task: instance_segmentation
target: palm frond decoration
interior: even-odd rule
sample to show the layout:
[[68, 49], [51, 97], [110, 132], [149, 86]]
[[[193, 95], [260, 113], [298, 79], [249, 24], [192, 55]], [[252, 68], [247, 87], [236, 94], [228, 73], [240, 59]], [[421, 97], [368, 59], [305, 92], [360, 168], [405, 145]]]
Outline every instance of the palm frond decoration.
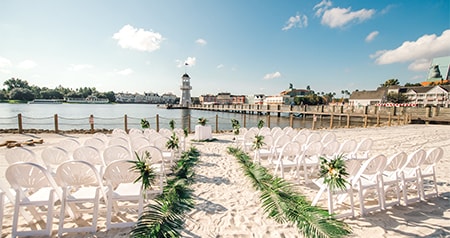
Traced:
[[142, 129], [145, 129], [150, 128], [150, 124], [149, 121], [144, 118], [140, 120], [140, 122]]
[[344, 223], [335, 219], [325, 210], [311, 205], [304, 196], [297, 193], [293, 190], [292, 185], [283, 179], [274, 176], [264, 167], [256, 163], [252, 162], [248, 154], [237, 148], [229, 147], [228, 152], [236, 157], [238, 161], [241, 165], [247, 177], [251, 180], [253, 187], [259, 191], [262, 206], [267, 216], [280, 223], [290, 223], [295, 225], [303, 236], [308, 237], [342, 237], [350, 234], [350, 228]]
[[171, 136], [167, 142], [166, 143], [166, 148], [170, 150], [177, 150], [179, 147], [179, 139], [175, 132], [173, 132]]
[[136, 172], [140, 174], [139, 175], [138, 178], [133, 182], [136, 183], [142, 180], [142, 185], [141, 187], [144, 191], [151, 188], [151, 186], [154, 182], [156, 177], [156, 172], [152, 169], [150, 161], [151, 159], [150, 153], [146, 151], [141, 158], [137, 152], [135, 152], [136, 158], [136, 160], [129, 160], [128, 162], [132, 163], [134, 165], [129, 169]]
[[192, 147], [189, 151], [183, 152], [180, 160], [173, 166], [171, 171], [167, 176], [167, 183], [163, 190], [162, 194], [156, 197], [154, 201], [146, 206], [137, 223], [130, 232], [130, 237], [181, 237], [181, 233], [187, 216], [187, 212], [191, 211], [194, 207], [193, 190], [189, 188], [193, 181], [194, 173], [193, 168], [198, 160], [199, 152], [196, 148]]
[[259, 120], [257, 125], [258, 129], [262, 129], [260, 128], [264, 127], [264, 123], [265, 125], [264, 120], [261, 119]]
[[189, 130], [187, 127], [183, 129], [184, 137], [187, 137], [189, 134]]
[[345, 190], [347, 182], [346, 177], [350, 174], [346, 171], [345, 162], [343, 158], [343, 155], [339, 155], [334, 158], [329, 160], [323, 157], [320, 157], [320, 164], [319, 177], [324, 179], [324, 184], [327, 184], [330, 190], [333, 191], [340, 189], [341, 190]]
[[232, 120], [231, 118], [231, 122], [234, 135], [239, 135], [240, 126], [239, 121], [233, 118]]
[[173, 119], [169, 121], [169, 126], [172, 131], [175, 129], [175, 122]]
[[198, 124], [203, 125], [201, 126], [205, 126], [207, 122], [207, 119], [203, 117], [199, 117], [201, 118], [198, 118]]
[[258, 150], [262, 148], [265, 144], [264, 140], [264, 136], [260, 135], [256, 135], [253, 141], [252, 147], [254, 150]]

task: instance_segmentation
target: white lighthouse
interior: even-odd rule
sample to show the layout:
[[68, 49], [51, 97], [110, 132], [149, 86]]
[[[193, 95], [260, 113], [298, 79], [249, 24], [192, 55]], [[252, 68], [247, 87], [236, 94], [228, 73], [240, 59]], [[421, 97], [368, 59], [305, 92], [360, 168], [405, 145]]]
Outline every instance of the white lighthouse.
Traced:
[[189, 106], [191, 103], [191, 94], [190, 92], [192, 88], [190, 84], [190, 78], [188, 74], [186, 72], [182, 77], [182, 83], [180, 87], [182, 94], [180, 102], [180, 106], [183, 107], [189, 107]]

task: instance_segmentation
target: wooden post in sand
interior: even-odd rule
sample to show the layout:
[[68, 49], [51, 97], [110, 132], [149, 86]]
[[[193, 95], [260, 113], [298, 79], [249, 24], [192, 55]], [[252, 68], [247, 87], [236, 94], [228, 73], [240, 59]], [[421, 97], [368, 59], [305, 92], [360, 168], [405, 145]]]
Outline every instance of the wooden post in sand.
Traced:
[[317, 119], [316, 114], [313, 114], [313, 116], [312, 120], [313, 118], [312, 123], [312, 130], [316, 129], [315, 128], [316, 121]]
[[91, 114], [89, 118], [90, 130], [92, 134], [94, 131], [94, 116]]
[[268, 114], [267, 117], [267, 127], [271, 128], [270, 127], [270, 114]]
[[330, 117], [330, 129], [333, 129], [333, 124], [334, 114], [332, 113]]
[[127, 133], [128, 131], [128, 125], [127, 114], [125, 114], [124, 117], [124, 129]]
[[58, 122], [58, 115], [56, 114], [54, 114], [54, 123], [55, 133], [59, 133]]
[[368, 120], [368, 115], [365, 115], [364, 118], [364, 128], [367, 128]]
[[156, 131], [159, 132], [159, 114], [156, 114]]
[[379, 127], [380, 125], [380, 114], [381, 113], [377, 112], [377, 121], [376, 126]]
[[290, 120], [290, 127], [293, 128], [293, 113], [291, 113], [289, 114]]
[[243, 123], [243, 128], [246, 128], [246, 114], [244, 114]]
[[22, 118], [22, 116], [20, 112], [18, 115], [18, 133], [21, 134], [23, 133], [23, 129]]
[[215, 129], [216, 133], [219, 133], [218, 124], [218, 114], [216, 114], [215, 121], [215, 125], [216, 131]]
[[347, 114], [347, 128], [350, 128], [350, 114]]

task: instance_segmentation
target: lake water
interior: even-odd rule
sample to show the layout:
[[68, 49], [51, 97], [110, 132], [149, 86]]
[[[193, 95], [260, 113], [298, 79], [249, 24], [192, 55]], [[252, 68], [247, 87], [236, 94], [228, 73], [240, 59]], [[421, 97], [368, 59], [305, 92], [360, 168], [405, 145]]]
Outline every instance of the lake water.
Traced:
[[[163, 109], [151, 104], [16, 104], [0, 103], [0, 129], [18, 129], [18, 114], [22, 114], [22, 119], [23, 129], [47, 129], [51, 130], [55, 129], [55, 114], [57, 114], [59, 130], [84, 129], [90, 129], [89, 119], [90, 115], [94, 115], [94, 127], [97, 129], [105, 129], [124, 128], [126, 114], [128, 128], [140, 128], [140, 120], [145, 118], [149, 121], [151, 128], [156, 128], [157, 114], [159, 117], [159, 124], [160, 128], [169, 128], [169, 120], [174, 120], [177, 128], [187, 128], [190, 120], [191, 131], [197, 123], [198, 118], [203, 117], [207, 119], [209, 124], [215, 129], [216, 119], [216, 115], [218, 120], [218, 130], [231, 130], [231, 118], [238, 119], [242, 127], [245, 119], [247, 128], [257, 125], [258, 121], [262, 119], [267, 124], [267, 115], [258, 115], [197, 110], [183, 109]], [[289, 118], [286, 116], [278, 117], [274, 115], [270, 117], [270, 126], [273, 127], [277, 126], [282, 127], [289, 126]], [[300, 118], [294, 118], [293, 128], [311, 128], [312, 124], [311, 120], [304, 120]], [[329, 121], [323, 121], [321, 120], [316, 123], [316, 128], [325, 128], [329, 126]]]

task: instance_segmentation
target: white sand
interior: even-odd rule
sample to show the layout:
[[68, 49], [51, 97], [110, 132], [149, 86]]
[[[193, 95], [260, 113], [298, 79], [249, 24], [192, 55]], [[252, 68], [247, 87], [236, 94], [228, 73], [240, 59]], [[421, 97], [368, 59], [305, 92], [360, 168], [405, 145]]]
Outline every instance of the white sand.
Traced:
[[[219, 141], [211, 142], [190, 142], [201, 151], [200, 161], [196, 169], [197, 181], [194, 185], [196, 206], [186, 223], [186, 228], [183, 237], [300, 237], [299, 232], [294, 228], [287, 225], [281, 225], [272, 220], [267, 218], [260, 206], [259, 196], [243, 173], [235, 158], [226, 153], [226, 148], [233, 145], [233, 134], [213, 134]], [[419, 148], [427, 149], [439, 146], [444, 149], [444, 157], [437, 168], [437, 177], [440, 196], [436, 198], [431, 198], [426, 201], [405, 206], [396, 206], [383, 211], [378, 211], [368, 215], [344, 220], [352, 227], [353, 237], [450, 237], [450, 172], [450, 127], [439, 125], [410, 125], [394, 127], [370, 128], [332, 129], [340, 142], [350, 138], [358, 140], [367, 137], [374, 139], [372, 154], [380, 153], [389, 156], [399, 151], [411, 152]], [[66, 137], [74, 137], [82, 141], [91, 135], [71, 135], [41, 134], [31, 135], [1, 134], [0, 142], [11, 139], [21, 141], [34, 137], [43, 138], [44, 144], [31, 147], [38, 155], [45, 146], [51, 145]], [[105, 219], [101, 211], [98, 226], [98, 232], [93, 236], [98, 237], [127, 237], [127, 229], [116, 229], [106, 232], [104, 223]], [[2, 229], [2, 237], [9, 237], [11, 232], [12, 206], [7, 204]], [[313, 185], [301, 185], [296, 187], [312, 200], [318, 188]], [[5, 185], [4, 172], [7, 165], [4, 159], [5, 147], [0, 147], [0, 181]], [[56, 234], [58, 219], [54, 219], [54, 234]], [[85, 234], [72, 234], [66, 237], [75, 237], [86, 236]], [[28, 226], [21, 223], [22, 228]], [[324, 129], [319, 133], [326, 133]], [[190, 135], [189, 140], [194, 136]]]

